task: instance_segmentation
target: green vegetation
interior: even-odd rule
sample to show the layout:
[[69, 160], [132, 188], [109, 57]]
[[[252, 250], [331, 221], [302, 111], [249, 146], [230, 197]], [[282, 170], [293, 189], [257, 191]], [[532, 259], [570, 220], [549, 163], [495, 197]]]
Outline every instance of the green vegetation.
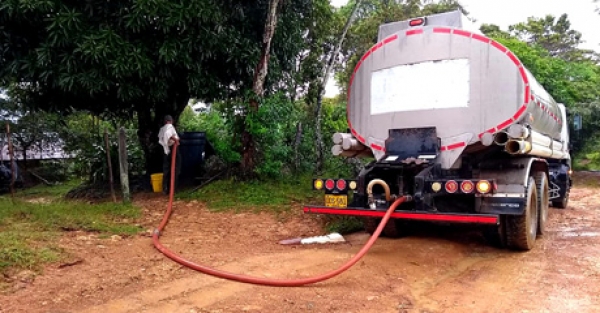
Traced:
[[231, 179], [218, 181], [211, 184], [193, 193], [185, 193], [179, 196], [185, 199], [196, 199], [205, 202], [210, 210], [220, 211], [223, 210], [234, 210], [237, 212], [250, 210], [255, 211], [283, 212], [289, 210], [295, 205], [299, 205], [314, 202], [318, 203], [323, 194], [312, 190], [311, 181], [310, 176], [294, 179], [256, 181], [242, 182]]
[[573, 146], [572, 155], [576, 168], [600, 170], [600, 159], [597, 153], [600, 149], [600, 115], [600, 75], [599, 56], [597, 52], [581, 49], [577, 46], [582, 42], [581, 33], [572, 29], [567, 15], [563, 14], [558, 19], [550, 15], [542, 18], [530, 18], [525, 22], [510, 26], [508, 31], [502, 31], [497, 25], [483, 25], [481, 29], [485, 34], [497, 40], [514, 52], [540, 83], [553, 97], [557, 102], [565, 104], [571, 115], [578, 114], [582, 116], [582, 129], [578, 132], [571, 129], [571, 142]]
[[56, 199], [60, 198], [64, 196], [72, 189], [76, 187], [81, 184], [81, 180], [71, 180], [64, 182], [60, 183], [51, 186], [40, 184], [30, 188], [22, 189], [17, 191], [16, 195], [21, 198], [40, 197], [48, 198], [52, 199]]
[[346, 234], [362, 230], [364, 226], [361, 218], [349, 216], [328, 216], [325, 225], [325, 229], [328, 233], [335, 232], [342, 234]]
[[132, 225], [134, 220], [140, 216], [139, 208], [129, 205], [108, 203], [92, 204], [61, 201], [60, 197], [75, 183], [71, 183], [60, 186], [44, 187], [38, 187], [27, 190], [18, 194], [18, 198], [13, 200], [6, 196], [0, 197], [0, 273], [4, 273], [10, 269], [27, 269], [38, 270], [41, 263], [56, 261], [65, 256], [63, 251], [56, 244], [56, 238], [64, 231], [84, 231], [110, 235], [114, 234], [125, 235], [132, 235], [141, 231], [140, 227]]

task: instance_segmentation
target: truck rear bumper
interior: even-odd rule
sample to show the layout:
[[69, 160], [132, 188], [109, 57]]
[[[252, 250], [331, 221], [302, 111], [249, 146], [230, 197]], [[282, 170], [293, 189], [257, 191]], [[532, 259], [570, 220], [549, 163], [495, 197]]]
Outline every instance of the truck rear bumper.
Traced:
[[[498, 215], [484, 214], [458, 214], [438, 213], [426, 212], [404, 211], [396, 210], [391, 216], [392, 218], [403, 219], [427, 221], [447, 222], [456, 223], [482, 224], [497, 225], [499, 221]], [[338, 208], [315, 206], [304, 206], [304, 213], [342, 215], [368, 217], [382, 217], [386, 214], [385, 210], [371, 210], [360, 208]]]

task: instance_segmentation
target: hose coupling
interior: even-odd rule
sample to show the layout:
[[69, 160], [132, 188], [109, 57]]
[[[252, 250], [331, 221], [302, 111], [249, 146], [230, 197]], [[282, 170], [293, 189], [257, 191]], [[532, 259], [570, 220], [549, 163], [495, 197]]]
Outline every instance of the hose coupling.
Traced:
[[373, 194], [373, 186], [378, 185], [382, 186], [384, 188], [385, 196], [386, 201], [388, 202], [392, 201], [392, 197], [389, 186], [386, 182], [380, 179], [373, 179], [375, 180], [371, 180], [367, 186], [368, 204], [371, 209], [375, 209], [376, 205], [375, 200]]

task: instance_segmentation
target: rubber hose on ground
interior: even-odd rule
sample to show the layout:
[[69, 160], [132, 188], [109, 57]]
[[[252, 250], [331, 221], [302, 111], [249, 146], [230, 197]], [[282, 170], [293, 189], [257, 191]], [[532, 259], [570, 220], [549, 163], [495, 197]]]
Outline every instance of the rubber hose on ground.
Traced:
[[249, 276], [227, 272], [219, 270], [191, 262], [178, 255], [161, 244], [159, 239], [161, 234], [169, 219], [172, 212], [174, 192], [175, 170], [175, 163], [178, 143], [173, 146], [171, 167], [170, 190], [168, 206], [161, 222], [153, 234], [152, 239], [154, 246], [163, 254], [178, 263], [187, 267], [203, 273], [221, 278], [239, 282], [259, 285], [281, 287], [292, 287], [312, 284], [326, 280], [336, 276], [348, 269], [358, 262], [367, 252], [375, 242], [390, 218], [392, 212], [407, 199], [404, 196], [396, 200], [387, 211], [374, 233], [360, 251], [338, 269], [313, 277], [294, 279], [271, 279]]

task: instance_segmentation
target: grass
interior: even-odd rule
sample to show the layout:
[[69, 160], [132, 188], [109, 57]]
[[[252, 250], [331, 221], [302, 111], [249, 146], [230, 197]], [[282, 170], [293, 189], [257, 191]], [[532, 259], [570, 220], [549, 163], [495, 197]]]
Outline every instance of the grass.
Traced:
[[[302, 176], [296, 178], [271, 181], [240, 182], [232, 180], [225, 180], [217, 181], [196, 192], [181, 193], [178, 198], [188, 200], [195, 199], [206, 203], [209, 210], [218, 211], [228, 210], [241, 211], [266, 211], [279, 213], [288, 211], [296, 205], [309, 204], [321, 205], [323, 200], [323, 192], [312, 190], [312, 176]], [[345, 234], [364, 229], [361, 219], [355, 217], [341, 216], [327, 216], [325, 220], [324, 231]]]
[[30, 197], [47, 197], [58, 198], [62, 197], [68, 193], [68, 191], [76, 187], [82, 183], [81, 181], [77, 180], [71, 180], [61, 184], [55, 185], [50, 186], [42, 184], [29, 188], [20, 190], [17, 191], [16, 196], [21, 197], [29, 198]]
[[[51, 186], [39, 186], [17, 192], [15, 199], [11, 199], [9, 195], [0, 196], [0, 274], [6, 275], [9, 271], [27, 269], [36, 271], [40, 269], [40, 265], [47, 262], [53, 262], [65, 257], [65, 252], [55, 244], [57, 238], [63, 231], [83, 231], [99, 233], [99, 236], [116, 234], [123, 235], [131, 235], [142, 231], [140, 227], [132, 225], [130, 221], [140, 217], [140, 210], [132, 205], [108, 203], [94, 204], [63, 200], [62, 196], [78, 184], [75, 181], [63, 185]], [[42, 197], [44, 201], [32, 201]]]
[[329, 233], [336, 232], [342, 234], [346, 234], [355, 232], [364, 229], [363, 222], [361, 218], [352, 216], [328, 216], [327, 221], [325, 225], [325, 230]]
[[[32, 269], [37, 269], [39, 264], [59, 260], [63, 250], [50, 243], [55, 236], [51, 233], [32, 230], [28, 229], [30, 225], [21, 225], [15, 227], [11, 227], [0, 232], [0, 272], [5, 272], [11, 268]], [[43, 245], [40, 243], [48, 243]]]
[[312, 180], [309, 176], [300, 178], [284, 179], [277, 181], [260, 181], [242, 182], [231, 180], [223, 180], [214, 182], [195, 192], [182, 193], [178, 197], [181, 199], [196, 199], [205, 202], [210, 210], [219, 211], [232, 209], [237, 212], [250, 210], [257, 211], [265, 211], [282, 212], [291, 209], [293, 205], [312, 203], [323, 194], [312, 190]]

